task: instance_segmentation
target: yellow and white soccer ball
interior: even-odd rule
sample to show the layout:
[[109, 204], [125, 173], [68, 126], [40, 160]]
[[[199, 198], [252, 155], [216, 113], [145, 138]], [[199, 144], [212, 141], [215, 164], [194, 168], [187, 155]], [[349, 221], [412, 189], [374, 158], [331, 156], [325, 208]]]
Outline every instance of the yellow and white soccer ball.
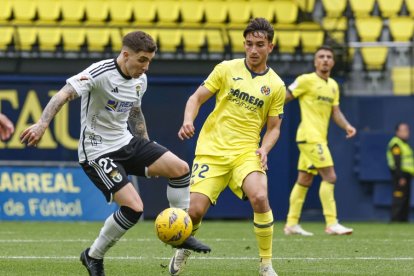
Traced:
[[191, 234], [193, 225], [190, 217], [184, 210], [177, 208], [167, 208], [160, 213], [157, 217], [155, 221], [155, 228], [158, 238], [165, 243], [175, 246], [179, 245], [188, 238]]

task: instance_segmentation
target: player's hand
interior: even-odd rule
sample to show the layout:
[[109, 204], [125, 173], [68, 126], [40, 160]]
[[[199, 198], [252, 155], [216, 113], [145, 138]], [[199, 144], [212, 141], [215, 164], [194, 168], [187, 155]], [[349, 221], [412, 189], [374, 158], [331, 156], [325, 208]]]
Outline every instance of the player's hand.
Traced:
[[268, 166], [267, 163], [268, 159], [267, 156], [267, 152], [262, 148], [258, 148], [260, 149], [256, 150], [256, 154], [260, 156], [261, 165], [263, 170], [268, 170]]
[[15, 133], [14, 132], [14, 126], [12, 122], [8, 119], [8, 117], [3, 114], [0, 113], [0, 136], [1, 140], [6, 140], [10, 138], [11, 134]]
[[193, 123], [183, 123], [183, 124], [178, 133], [178, 136], [181, 140], [188, 139], [192, 138], [195, 133], [195, 129]]
[[36, 147], [38, 143], [42, 137], [45, 131], [45, 129], [41, 124], [37, 123], [29, 127], [21, 133], [20, 137], [21, 143], [26, 143], [28, 147], [29, 146], [33, 146]]
[[407, 183], [405, 178], [400, 178], [399, 181], [399, 186], [405, 186]]
[[357, 132], [355, 128], [353, 126], [349, 125], [345, 128], [346, 134], [346, 138], [351, 138], [355, 136]]

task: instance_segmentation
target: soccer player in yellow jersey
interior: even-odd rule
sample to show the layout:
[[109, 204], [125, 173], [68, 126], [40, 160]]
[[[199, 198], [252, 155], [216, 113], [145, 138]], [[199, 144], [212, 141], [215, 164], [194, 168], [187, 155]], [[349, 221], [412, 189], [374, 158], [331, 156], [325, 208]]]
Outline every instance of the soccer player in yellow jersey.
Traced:
[[[240, 199], [249, 199], [254, 212], [254, 231], [257, 238], [260, 260], [259, 275], [277, 275], [272, 266], [273, 215], [268, 201], [267, 168], [267, 156], [279, 137], [286, 91], [284, 83], [274, 71], [267, 66], [267, 59], [273, 48], [272, 42], [274, 35], [273, 27], [263, 18], [257, 18], [251, 20], [244, 31], [244, 45], [246, 57], [223, 62], [217, 65], [204, 82], [189, 99], [186, 105], [183, 124], [178, 133], [180, 139], [189, 139], [195, 134], [194, 121], [201, 105], [214, 95], [216, 102], [215, 107], [204, 123], [198, 138], [192, 172], [190, 204], [189, 213], [194, 224], [193, 234], [197, 231], [205, 214], [210, 206], [215, 204], [221, 192], [228, 186]], [[178, 275], [182, 270], [191, 251], [183, 249], [178, 249], [170, 262], [169, 271], [171, 275]], [[261, 131], [266, 125], [266, 131], [261, 141], [260, 137]]]
[[334, 53], [330, 47], [322, 46], [315, 52], [314, 59], [315, 72], [299, 76], [287, 89], [286, 103], [294, 99], [298, 99], [301, 112], [301, 121], [297, 131], [296, 139], [300, 153], [298, 164], [298, 177], [290, 196], [290, 206], [284, 231], [286, 235], [295, 234], [307, 236], [313, 235], [313, 233], [306, 231], [299, 225], [299, 221], [304, 200], [315, 175], [319, 173], [322, 179], [319, 190], [319, 194], [326, 222], [325, 232], [334, 235], [352, 234], [353, 229], [345, 227], [338, 223], [336, 205], [334, 195], [334, 189], [336, 178], [333, 161], [328, 146], [327, 137], [329, 122], [331, 116], [338, 126], [345, 130], [347, 139], [356, 135], [356, 130], [347, 120], [341, 111], [339, 105], [339, 91], [338, 84], [329, 76], [334, 65]]

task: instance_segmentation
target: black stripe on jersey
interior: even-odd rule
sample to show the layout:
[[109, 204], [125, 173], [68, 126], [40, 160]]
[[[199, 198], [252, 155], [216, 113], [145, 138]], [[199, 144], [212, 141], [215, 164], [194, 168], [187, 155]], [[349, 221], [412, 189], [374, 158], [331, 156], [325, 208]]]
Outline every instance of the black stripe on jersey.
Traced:
[[94, 78], [95, 78], [100, 75], [107, 71], [116, 69], [115, 65], [109, 67], [103, 68], [99, 71], [98, 71], [95, 73], [90, 75]]
[[[86, 141], [85, 131], [87, 126], [85, 126], [84, 130], [82, 132], [82, 137], [83, 135], [82, 142], [82, 146], [83, 152], [85, 156], [86, 161], [88, 161], [88, 159], [85, 148], [85, 139]], [[88, 115], [88, 111], [90, 103], [91, 95], [91, 91], [90, 93], [89, 91], [88, 96], [86, 111], [85, 117], [86, 119]]]
[[114, 60], [110, 60], [112, 61], [109, 61], [98, 66], [90, 71], [89, 73], [92, 74], [101, 69], [104, 67], [107, 67], [108, 65], [112, 65], [114, 64]]
[[82, 132], [82, 149], [85, 156], [86, 163], [87, 161], [88, 163], [88, 159], [85, 148], [85, 142], [86, 138], [85, 134], [86, 126], [85, 126]]

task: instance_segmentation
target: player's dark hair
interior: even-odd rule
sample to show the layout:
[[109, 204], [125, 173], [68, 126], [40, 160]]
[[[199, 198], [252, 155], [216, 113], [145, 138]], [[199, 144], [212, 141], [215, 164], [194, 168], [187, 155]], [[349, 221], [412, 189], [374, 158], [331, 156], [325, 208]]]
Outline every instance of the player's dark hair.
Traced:
[[259, 32], [264, 34], [269, 42], [272, 43], [274, 35], [274, 30], [272, 25], [264, 18], [253, 18], [255, 19], [251, 19], [249, 23], [245, 29], [243, 33], [244, 39], [250, 33], [255, 33]]
[[141, 52], [139, 51], [150, 52], [154, 52], [157, 50], [157, 46], [155, 42], [152, 37], [148, 34], [142, 31], [135, 31], [127, 34], [123, 37], [122, 41], [122, 45], [127, 47], [129, 48], [136, 53]]
[[332, 47], [327, 45], [323, 45], [319, 47], [318, 47], [316, 51], [315, 50], [315, 54], [321, 50], [323, 50], [330, 51], [334, 57], [335, 54], [334, 51]]
[[395, 126], [395, 130], [396, 132], [399, 131], [401, 125], [407, 125], [407, 123], [405, 122], [399, 121], [401, 122], [398, 122]]

